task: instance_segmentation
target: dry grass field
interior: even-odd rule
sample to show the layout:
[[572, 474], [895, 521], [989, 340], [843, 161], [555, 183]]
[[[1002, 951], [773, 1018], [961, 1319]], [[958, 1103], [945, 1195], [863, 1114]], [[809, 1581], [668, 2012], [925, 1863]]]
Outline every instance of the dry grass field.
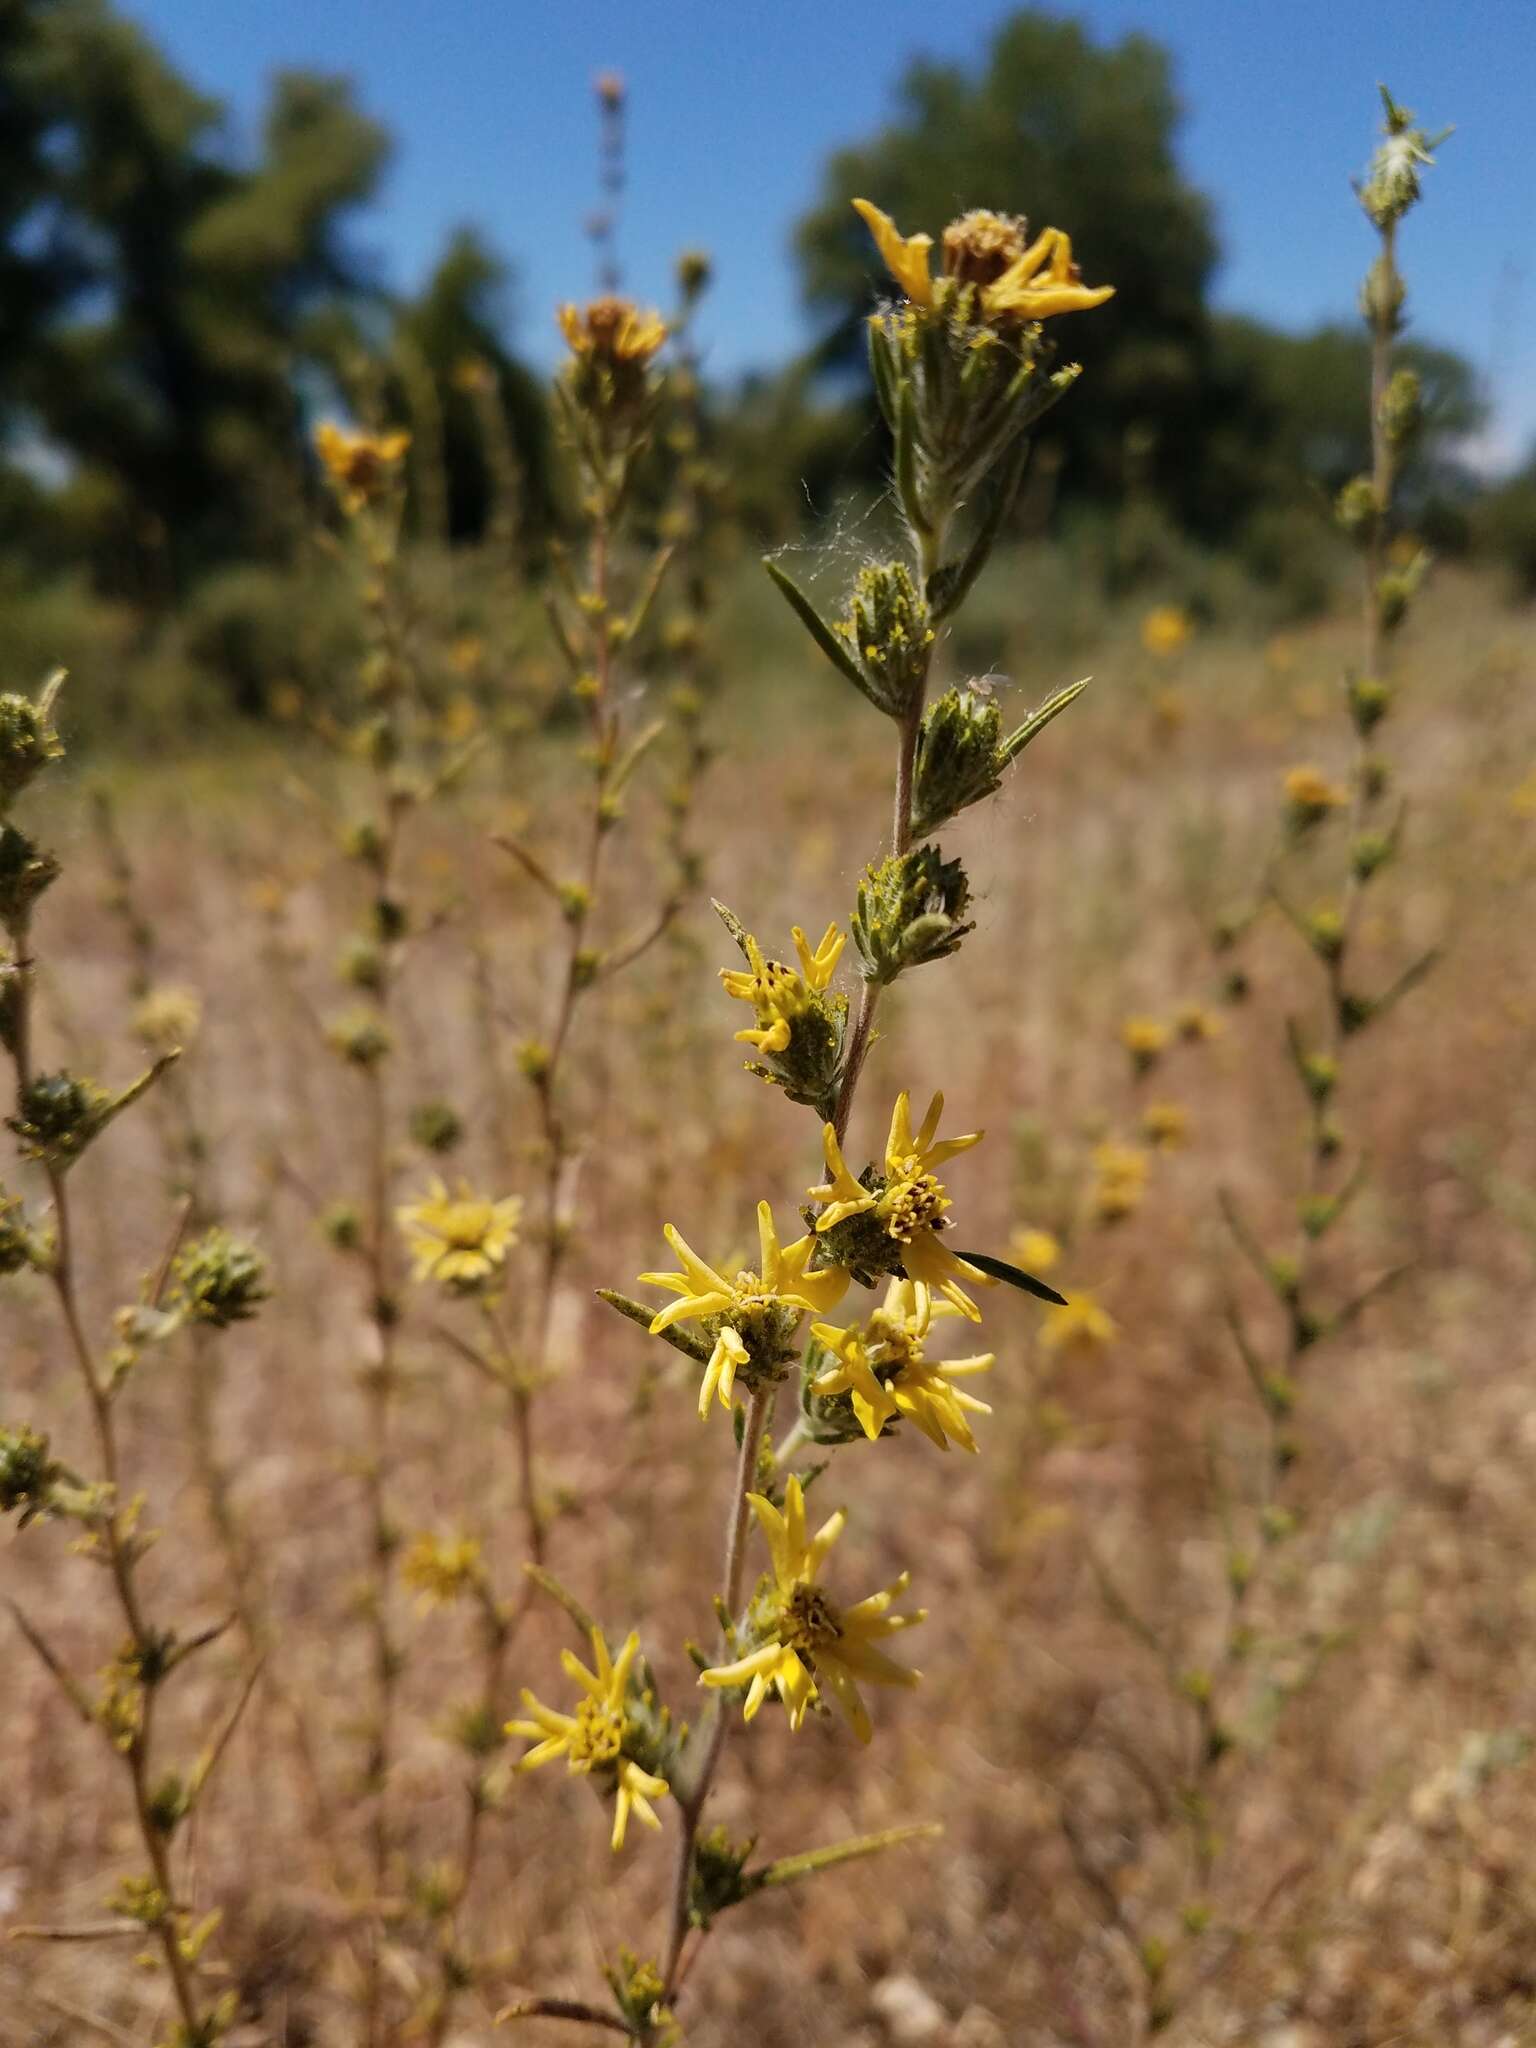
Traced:
[[[1108, 616], [1085, 660], [1059, 672], [1000, 568], [996, 610], [1019, 621], [997, 661], [1027, 703], [1092, 670], [1094, 686], [1030, 751], [1002, 799], [945, 834], [968, 859], [980, 920], [956, 972], [905, 982], [883, 1009], [855, 1131], [874, 1152], [895, 1091], [947, 1089], [946, 1127], [988, 1135], [951, 1173], [966, 1244], [1005, 1252], [1025, 1228], [1062, 1239], [1056, 1283], [1097, 1297], [1119, 1328], [1107, 1345], [1044, 1347], [1042, 1306], [1016, 1293], [987, 1303], [993, 1370], [975, 1459], [921, 1441], [836, 1451], [817, 1498], [861, 1500], [839, 1558], [851, 1587], [908, 1566], [930, 1618], [911, 1641], [923, 1688], [879, 1697], [871, 1751], [824, 1718], [794, 1736], [769, 1713], [732, 1751], [709, 1813], [775, 1855], [914, 1820], [945, 1833], [760, 1899], [712, 1934], [678, 2008], [694, 2048], [953, 2044], [953, 2048], [1120, 2048], [1161, 2024], [1162, 2040], [1262, 2048], [1512, 2048], [1536, 2041], [1536, 1853], [1527, 1747], [1536, 1728], [1533, 1279], [1536, 1250], [1536, 627], [1474, 579], [1442, 573], [1414, 618], [1387, 750], [1408, 809], [1402, 854], [1362, 925], [1362, 978], [1380, 988], [1431, 945], [1445, 954], [1411, 1001], [1353, 1048], [1340, 1112], [1371, 1176], [1322, 1263], [1335, 1300], [1405, 1269], [1347, 1328], [1308, 1352], [1284, 1501], [1295, 1526], [1250, 1591], [1245, 1666], [1226, 1674], [1230, 1747], [1201, 1774], [1189, 1693], [1222, 1634], [1263, 1429], [1226, 1323], [1233, 1297], [1260, 1334], [1276, 1315], [1219, 1218], [1224, 1188], [1267, 1243], [1290, 1237], [1305, 1158], [1283, 1020], [1310, 1014], [1316, 968], [1278, 914], [1246, 939], [1247, 1002], [1226, 1004], [1208, 934], [1261, 880], [1289, 767], [1343, 768], [1337, 678], [1356, 648], [1352, 611], [1271, 640], [1212, 629], [1161, 659], [1141, 647], [1138, 615]], [[266, 1640], [267, 1662], [206, 1804], [174, 1845], [185, 1894], [223, 1916], [216, 1943], [248, 2048], [350, 2042], [369, 1802], [356, 1788], [368, 1694], [360, 1372], [374, 1340], [362, 1277], [324, 1241], [320, 1212], [361, 1192], [363, 1088], [325, 1044], [350, 886], [332, 844], [349, 792], [328, 757], [300, 746], [231, 762], [111, 768], [116, 821], [154, 930], [156, 983], [197, 992], [203, 1015], [175, 1085], [108, 1133], [78, 1176], [85, 1314], [98, 1333], [163, 1255], [178, 1170], [165, 1141], [188, 1104], [207, 1139], [212, 1204], [271, 1260], [273, 1299], [213, 1355], [180, 1339], [145, 1358], [121, 1412], [126, 1480], [162, 1537], [143, 1568], [152, 1607], [188, 1633], [241, 1607], [246, 1619], [166, 1689], [164, 1739], [195, 1750]], [[678, 928], [583, 1011], [570, 1067], [582, 1147], [554, 1328], [558, 1371], [534, 1403], [551, 1570], [620, 1638], [639, 1620], [664, 1694], [688, 1715], [699, 1697], [680, 1643], [711, 1634], [726, 1422], [695, 1420], [696, 1370], [593, 1299], [658, 1262], [664, 1219], [711, 1257], [743, 1256], [755, 1200], [819, 1178], [813, 1127], [742, 1070], [717, 972], [735, 956], [700, 895]], [[511, 1050], [547, 1013], [548, 908], [491, 833], [559, 846], [569, 750], [540, 737], [491, 746], [458, 794], [415, 828], [410, 870], [427, 918], [399, 988], [398, 1105], [445, 1099], [466, 1125], [456, 1155], [400, 1154], [403, 1196], [442, 1168], [498, 1195], [530, 1188], [536, 1125]], [[698, 825], [706, 883], [768, 941], [844, 916], [891, 773], [878, 721], [785, 639], [725, 687]], [[643, 1833], [616, 1859], [587, 1785], [553, 1771], [515, 1777], [487, 1822], [463, 1939], [484, 1961], [448, 2039], [488, 2043], [493, 2012], [525, 1990], [582, 1995], [622, 1941], [654, 1950], [670, 1877], [663, 1845]], [[8, 1624], [0, 1676], [0, 1931], [100, 1924], [113, 1880], [143, 1864], [119, 1774]], [[505, 1404], [440, 1335], [456, 1310], [415, 1289], [406, 1304], [393, 1506], [401, 1530], [478, 1536], [496, 1584], [516, 1589], [524, 1553]], [[443, 1726], [478, 1684], [474, 1614], [404, 1591], [387, 1974], [402, 2011], [433, 1981], [430, 1872], [458, 1854], [466, 1765]], [[74, 755], [51, 791], [65, 875], [49, 899], [39, 1025], [47, 1063], [127, 1079], [132, 961], [92, 818], [92, 762]], [[161, 2038], [164, 1978], [132, 1968], [128, 1938], [0, 1944], [0, 2042], [28, 2048]], [[100, 1585], [54, 1528], [5, 1536], [3, 1585], [76, 1673], [100, 1670], [119, 1634]], [[4, 1414], [79, 1447], [88, 1421], [39, 1277], [7, 1283]], [[1148, 1098], [1183, 1106], [1188, 1136], [1112, 1229], [1084, 1221], [1085, 1162], [1103, 1139], [1134, 1140]], [[568, 1618], [540, 1597], [512, 1645], [503, 1688], [559, 1700]], [[1120, 1026], [1194, 1002], [1223, 1028], [1133, 1081]], [[208, 1445], [226, 1474], [243, 1591], [208, 1514]], [[637, 856], [603, 912], [616, 932], [644, 921], [648, 880]], [[1197, 1775], [1209, 1804], [1210, 1866], [1196, 1870], [1181, 1802]], [[530, 2020], [506, 2039], [588, 2038], [568, 2025]], [[630, 846], [654, 841], [658, 818], [637, 798]]]

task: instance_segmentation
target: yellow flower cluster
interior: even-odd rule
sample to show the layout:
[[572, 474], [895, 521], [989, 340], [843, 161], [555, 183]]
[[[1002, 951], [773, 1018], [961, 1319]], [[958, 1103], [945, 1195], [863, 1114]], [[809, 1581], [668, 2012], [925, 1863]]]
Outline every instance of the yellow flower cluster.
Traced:
[[838, 1509], [811, 1538], [807, 1533], [802, 1482], [793, 1474], [787, 1482], [783, 1512], [761, 1493], [748, 1496], [769, 1548], [774, 1582], [761, 1622], [761, 1640], [739, 1659], [704, 1671], [700, 1682], [712, 1688], [747, 1688], [743, 1718], [752, 1720], [771, 1690], [784, 1702], [791, 1730], [798, 1730], [823, 1684], [829, 1689], [861, 1742], [870, 1742], [873, 1726], [859, 1690], [859, 1681], [897, 1687], [914, 1687], [921, 1674], [894, 1662], [879, 1645], [889, 1637], [926, 1619], [925, 1610], [903, 1615], [889, 1611], [910, 1582], [905, 1571], [883, 1589], [848, 1607], [839, 1606], [818, 1582], [821, 1569], [846, 1524], [846, 1513]]

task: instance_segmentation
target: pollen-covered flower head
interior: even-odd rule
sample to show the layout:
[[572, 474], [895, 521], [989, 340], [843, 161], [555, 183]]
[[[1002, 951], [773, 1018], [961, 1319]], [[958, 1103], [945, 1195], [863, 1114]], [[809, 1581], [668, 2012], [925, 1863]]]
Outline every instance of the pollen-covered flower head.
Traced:
[[748, 1496], [770, 1550], [772, 1574], [749, 1610], [745, 1633], [753, 1645], [740, 1659], [704, 1672], [700, 1683], [713, 1688], [747, 1687], [743, 1717], [751, 1721], [770, 1692], [775, 1690], [785, 1705], [792, 1731], [798, 1729], [823, 1684], [833, 1695], [860, 1741], [868, 1743], [874, 1731], [859, 1689], [859, 1682], [911, 1688], [920, 1674], [894, 1662], [879, 1646], [886, 1638], [925, 1619], [924, 1610], [901, 1616], [889, 1611], [910, 1582], [908, 1573], [854, 1606], [840, 1607], [818, 1582], [822, 1566], [845, 1525], [846, 1515], [839, 1509], [810, 1537], [800, 1479], [790, 1476], [782, 1512], [762, 1494]]
[[640, 1647], [638, 1632], [630, 1632], [616, 1659], [611, 1658], [601, 1629], [591, 1628], [595, 1670], [589, 1670], [570, 1650], [561, 1653], [562, 1668], [583, 1692], [572, 1715], [546, 1708], [527, 1688], [520, 1695], [529, 1718], [506, 1722], [506, 1733], [529, 1737], [535, 1744], [520, 1760], [519, 1768], [527, 1771], [564, 1755], [570, 1773], [591, 1776], [600, 1792], [615, 1801], [611, 1846], [615, 1852], [623, 1846], [631, 1813], [653, 1830], [662, 1825], [650, 1802], [670, 1791], [666, 1779], [645, 1766], [655, 1761], [655, 1746], [640, 1708], [646, 1704], [637, 1665]]
[[1112, 296], [1114, 287], [1086, 287], [1072, 258], [1070, 237], [1050, 227], [1028, 243], [1023, 221], [978, 209], [962, 216], [946, 229], [943, 238], [943, 278], [935, 281], [930, 272], [931, 235], [903, 236], [889, 215], [862, 198], [851, 202], [869, 228], [884, 263], [910, 304], [930, 310], [954, 289], [975, 291], [974, 314], [984, 323], [1030, 322], [1098, 306]]
[[410, 444], [410, 434], [401, 430], [382, 433], [346, 429], [328, 420], [315, 427], [314, 444], [330, 483], [344, 509], [350, 514], [383, 500], [396, 486], [400, 464]]
[[657, 1335], [683, 1321], [697, 1320], [714, 1345], [701, 1384], [698, 1413], [705, 1418], [714, 1395], [729, 1410], [738, 1373], [749, 1388], [778, 1381], [794, 1356], [793, 1337], [804, 1313], [823, 1313], [836, 1305], [847, 1286], [848, 1274], [835, 1264], [809, 1271], [817, 1241], [810, 1233], [787, 1245], [780, 1245], [767, 1201], [757, 1206], [760, 1255], [758, 1269], [724, 1274], [699, 1257], [670, 1223], [663, 1234], [681, 1263], [679, 1272], [650, 1272], [640, 1275], [641, 1284], [668, 1288], [677, 1296], [653, 1317], [649, 1331]]
[[401, 1560], [401, 1573], [406, 1584], [417, 1593], [421, 1608], [454, 1603], [483, 1586], [485, 1574], [481, 1544], [467, 1535], [448, 1539], [425, 1531], [412, 1541]]
[[939, 1239], [951, 1201], [935, 1169], [981, 1140], [981, 1131], [941, 1141], [936, 1136], [945, 1098], [936, 1092], [919, 1129], [912, 1131], [909, 1094], [904, 1091], [896, 1100], [886, 1144], [883, 1175], [870, 1167], [856, 1180], [847, 1168], [834, 1125], [826, 1123], [823, 1135], [828, 1181], [807, 1191], [811, 1200], [824, 1205], [815, 1225], [831, 1256], [868, 1285], [881, 1275], [900, 1274], [939, 1293], [971, 1320], [980, 1321], [980, 1313], [960, 1283], [994, 1285], [990, 1277], [946, 1248]]
[[414, 1258], [413, 1277], [418, 1281], [428, 1280], [457, 1292], [472, 1291], [492, 1276], [515, 1241], [523, 1204], [519, 1196], [495, 1200], [475, 1194], [467, 1182], [460, 1182], [452, 1195], [443, 1180], [434, 1177], [424, 1200], [398, 1208], [396, 1216]]
[[930, 1287], [907, 1278], [893, 1278], [882, 1303], [863, 1323], [845, 1327], [813, 1323], [812, 1333], [832, 1361], [812, 1382], [812, 1393], [823, 1401], [845, 1394], [866, 1437], [876, 1440], [886, 1425], [907, 1418], [942, 1451], [954, 1442], [973, 1453], [978, 1449], [965, 1415], [991, 1413], [989, 1406], [952, 1383], [988, 1371], [994, 1362], [992, 1353], [950, 1361], [929, 1360], [925, 1347], [934, 1320], [961, 1314], [951, 1301], [934, 1302]]

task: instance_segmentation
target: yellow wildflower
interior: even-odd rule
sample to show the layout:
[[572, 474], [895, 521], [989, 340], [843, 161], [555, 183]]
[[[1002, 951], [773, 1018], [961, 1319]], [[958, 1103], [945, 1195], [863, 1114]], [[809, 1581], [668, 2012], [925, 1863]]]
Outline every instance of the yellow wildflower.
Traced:
[[824, 1323], [812, 1324], [812, 1333], [838, 1363], [813, 1381], [814, 1392], [824, 1396], [847, 1392], [865, 1436], [874, 1441], [887, 1421], [907, 1418], [942, 1451], [953, 1441], [974, 1454], [978, 1450], [964, 1411], [988, 1414], [991, 1407], [950, 1383], [991, 1369], [993, 1354], [945, 1362], [927, 1360], [923, 1347], [934, 1319], [960, 1314], [950, 1302], [933, 1303], [929, 1287], [898, 1277], [890, 1282], [883, 1305], [862, 1324], [843, 1328]]
[[979, 1142], [984, 1133], [977, 1132], [941, 1141], [935, 1137], [945, 1098], [937, 1092], [916, 1135], [910, 1125], [910, 1095], [904, 1090], [896, 1100], [886, 1146], [884, 1179], [869, 1189], [848, 1172], [833, 1124], [824, 1125], [824, 1153], [830, 1181], [807, 1191], [811, 1200], [825, 1205], [814, 1226], [823, 1234], [851, 1217], [871, 1216], [898, 1250], [901, 1269], [908, 1277], [940, 1293], [973, 1322], [981, 1314], [959, 1283], [994, 1284], [989, 1276], [948, 1250], [937, 1235], [951, 1202], [933, 1169]]
[[1173, 605], [1160, 605], [1149, 611], [1142, 620], [1140, 635], [1143, 650], [1156, 657], [1165, 658], [1177, 654], [1187, 643], [1193, 631], [1189, 616], [1180, 608]]
[[1138, 1071], [1145, 1071], [1153, 1065], [1166, 1047], [1169, 1037], [1168, 1027], [1156, 1018], [1144, 1015], [1135, 1015], [1124, 1020], [1120, 1033], [1121, 1039]]
[[132, 1021], [135, 1034], [146, 1044], [158, 1050], [188, 1046], [197, 1035], [202, 1015], [201, 1002], [196, 993], [184, 988], [167, 986], [150, 989], [135, 1007]]
[[520, 1760], [518, 1769], [533, 1769], [564, 1754], [570, 1773], [594, 1776], [614, 1794], [616, 1808], [610, 1846], [617, 1852], [623, 1845], [631, 1812], [646, 1826], [659, 1830], [661, 1823], [649, 1802], [671, 1790], [665, 1779], [643, 1769], [624, 1749], [632, 1737], [627, 1715], [630, 1675], [639, 1650], [639, 1633], [631, 1631], [616, 1660], [611, 1660], [601, 1631], [595, 1627], [590, 1631], [596, 1671], [590, 1671], [568, 1650], [561, 1653], [562, 1668], [585, 1692], [572, 1716], [547, 1708], [526, 1688], [521, 1696], [530, 1719], [506, 1722], [506, 1733], [532, 1738], [535, 1744]]
[[659, 1311], [648, 1328], [657, 1335], [681, 1321], [697, 1318], [715, 1339], [701, 1385], [698, 1414], [706, 1418], [713, 1395], [729, 1410], [738, 1369], [747, 1365], [777, 1378], [793, 1353], [791, 1340], [804, 1312], [821, 1313], [835, 1306], [846, 1289], [849, 1275], [839, 1266], [808, 1270], [817, 1243], [810, 1233], [785, 1246], [780, 1246], [768, 1202], [757, 1204], [761, 1270], [738, 1272], [732, 1280], [700, 1259], [670, 1223], [663, 1233], [684, 1269], [677, 1273], [649, 1272], [640, 1275], [641, 1284], [670, 1288], [678, 1297]]
[[[943, 265], [946, 285], [975, 288], [983, 319], [1034, 321], [1098, 306], [1113, 295], [1113, 287], [1087, 288], [1072, 260], [1070, 238], [1060, 230], [1048, 227], [1026, 248], [1021, 221], [978, 210], [952, 223], [943, 236]], [[930, 235], [902, 236], [891, 217], [865, 199], [851, 202], [873, 236], [883, 262], [909, 302], [927, 310], [936, 304], [936, 291], [929, 260], [933, 244]]]
[[1071, 1296], [1066, 1305], [1050, 1308], [1041, 1323], [1040, 1342], [1051, 1352], [1088, 1353], [1106, 1348], [1119, 1336], [1119, 1326], [1091, 1292], [1085, 1291]]
[[1014, 1233], [1010, 1248], [1013, 1259], [1028, 1272], [1038, 1275], [1048, 1273], [1058, 1265], [1062, 1254], [1060, 1242], [1053, 1233], [1040, 1228], [1022, 1227]]
[[1224, 1028], [1223, 1019], [1199, 1003], [1186, 1003], [1175, 1012], [1175, 1029], [1181, 1038], [1190, 1042], [1208, 1041], [1220, 1036]]
[[1283, 791], [1292, 820], [1299, 826], [1315, 824], [1330, 810], [1346, 806], [1349, 800], [1348, 792], [1328, 779], [1322, 771], [1310, 764], [1291, 768], [1283, 777]]
[[799, 973], [776, 961], [766, 960], [756, 940], [749, 934], [743, 938], [750, 966], [747, 970], [722, 969], [719, 974], [728, 997], [753, 1003], [758, 1017], [757, 1027], [734, 1033], [736, 1041], [750, 1044], [765, 1054], [779, 1054], [789, 1047], [793, 1020], [806, 1009], [809, 996], [826, 990], [846, 942], [846, 934], [838, 932], [835, 922], [830, 924], [813, 950], [800, 926], [792, 927], [792, 937], [800, 963]]
[[1175, 1102], [1163, 1101], [1148, 1104], [1142, 1115], [1142, 1129], [1149, 1142], [1159, 1149], [1170, 1150], [1180, 1148], [1186, 1142], [1189, 1121], [1187, 1109]]
[[874, 1732], [857, 1681], [912, 1688], [921, 1674], [895, 1663], [877, 1645], [886, 1638], [925, 1619], [925, 1611], [896, 1616], [888, 1611], [910, 1582], [907, 1573], [851, 1608], [839, 1608], [816, 1582], [822, 1566], [845, 1525], [846, 1515], [839, 1509], [808, 1539], [801, 1481], [792, 1474], [787, 1483], [783, 1513], [761, 1494], [748, 1495], [770, 1549], [773, 1575], [760, 1643], [741, 1658], [701, 1674], [701, 1684], [718, 1688], [748, 1686], [743, 1718], [751, 1721], [771, 1689], [784, 1701], [791, 1729], [797, 1731], [822, 1682], [831, 1691], [860, 1741], [867, 1743]]
[[517, 1229], [523, 1205], [518, 1196], [494, 1200], [475, 1195], [467, 1183], [461, 1181], [453, 1196], [441, 1179], [434, 1178], [423, 1201], [396, 1209], [397, 1219], [414, 1258], [413, 1278], [460, 1290], [472, 1289], [491, 1276], [517, 1238]]
[[1095, 1148], [1092, 1157], [1097, 1178], [1092, 1194], [1093, 1207], [1100, 1220], [1107, 1222], [1118, 1221], [1135, 1210], [1143, 1198], [1150, 1163], [1146, 1151], [1107, 1141]]
[[332, 486], [345, 510], [351, 514], [384, 497], [395, 484], [397, 469], [410, 443], [409, 433], [402, 431], [375, 434], [365, 431], [350, 431], [326, 420], [316, 427], [313, 442]]
[[590, 302], [584, 309], [568, 303], [558, 308], [558, 322], [568, 344], [577, 356], [588, 356], [614, 364], [648, 365], [667, 339], [667, 325], [658, 312], [644, 311], [626, 298], [605, 296]]
[[421, 1607], [451, 1604], [483, 1583], [484, 1571], [481, 1546], [474, 1538], [464, 1537], [455, 1540], [441, 1539], [425, 1531], [412, 1542], [401, 1561], [401, 1572], [406, 1584], [418, 1593]]

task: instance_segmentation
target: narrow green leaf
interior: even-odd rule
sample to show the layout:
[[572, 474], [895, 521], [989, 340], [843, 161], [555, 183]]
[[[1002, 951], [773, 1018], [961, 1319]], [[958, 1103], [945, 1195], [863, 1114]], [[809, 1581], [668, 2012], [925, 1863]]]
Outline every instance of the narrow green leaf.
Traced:
[[807, 630], [829, 660], [878, 709], [883, 709], [873, 694], [866, 680], [841, 639], [822, 618], [804, 592], [772, 559], [764, 558], [764, 568], [800, 618]]
[[1073, 702], [1092, 681], [1092, 677], [1085, 677], [1049, 699], [1003, 742], [1002, 752], [1010, 763], [1053, 720]]

